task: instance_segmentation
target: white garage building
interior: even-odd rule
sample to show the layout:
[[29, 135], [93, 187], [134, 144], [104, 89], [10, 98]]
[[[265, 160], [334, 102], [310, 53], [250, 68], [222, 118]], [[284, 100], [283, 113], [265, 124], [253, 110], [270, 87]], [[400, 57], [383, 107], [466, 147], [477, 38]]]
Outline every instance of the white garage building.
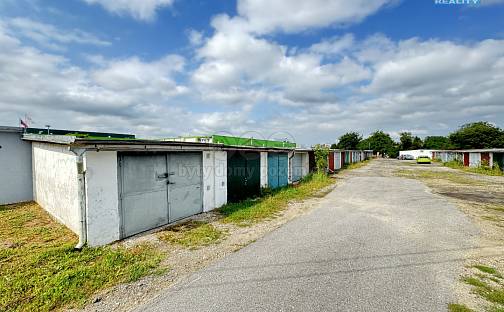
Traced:
[[33, 172], [33, 199], [53, 216], [79, 235], [81, 245], [87, 242], [91, 246], [102, 245], [202, 212], [212, 210], [225, 204], [227, 200], [226, 151], [222, 151], [222, 146], [210, 144], [153, 141], [147, 140], [100, 140], [80, 139], [72, 136], [44, 135], [25, 135], [24, 139], [32, 142]]
[[[204, 212], [210, 211], [226, 204], [231, 195], [249, 190], [253, 196], [257, 193], [251, 184], [253, 179], [245, 179], [247, 188], [239, 183], [241, 176], [235, 176], [245, 168], [232, 167], [240, 163], [241, 157], [232, 164], [229, 157], [239, 154], [257, 157], [248, 160], [256, 165], [248, 169], [254, 169], [256, 188], [267, 186], [273, 175], [269, 170], [268, 155], [282, 153], [292, 155], [293, 150], [250, 147], [230, 147], [222, 144], [129, 139], [83, 138], [66, 135], [45, 135], [27, 134], [22, 138], [32, 146], [33, 179], [33, 199], [55, 218], [79, 235], [79, 248], [85, 244], [95, 246], [109, 243]], [[298, 151], [301, 168], [298, 173], [301, 177], [307, 174], [307, 152]], [[234, 181], [233, 185], [227, 185], [230, 178]]]

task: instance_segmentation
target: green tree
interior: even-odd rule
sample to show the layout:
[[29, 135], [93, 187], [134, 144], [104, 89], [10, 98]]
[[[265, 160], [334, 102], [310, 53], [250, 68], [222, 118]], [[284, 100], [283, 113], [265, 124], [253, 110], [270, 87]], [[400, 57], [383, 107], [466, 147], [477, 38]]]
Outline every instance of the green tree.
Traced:
[[342, 149], [353, 150], [357, 149], [358, 144], [362, 141], [362, 137], [359, 133], [355, 132], [348, 132], [340, 137], [337, 146], [337, 148]]
[[463, 149], [482, 148], [495, 148], [504, 147], [504, 131], [488, 122], [480, 121], [481, 122], [469, 123], [464, 125], [454, 132], [449, 135], [449, 139], [455, 148]]
[[411, 132], [401, 132], [400, 134], [399, 132], [400, 138], [400, 149], [403, 150], [411, 150], [413, 145], [413, 138]]
[[336, 143], [332, 143], [334, 144], [331, 144], [330, 149], [338, 149], [338, 147]]
[[452, 147], [448, 138], [449, 137], [441, 136], [426, 136], [424, 140], [424, 148], [427, 149], [448, 149], [452, 148]]
[[315, 157], [315, 161], [318, 174], [319, 173], [326, 172], [326, 171], [328, 167], [328, 162], [329, 148], [326, 147], [319, 144], [318, 144], [313, 147]]
[[424, 144], [423, 143], [422, 139], [420, 137], [416, 136], [413, 139], [412, 146], [411, 148], [415, 150], [418, 149], [422, 149]]
[[387, 155], [390, 157], [397, 157], [399, 148], [399, 145], [395, 143], [388, 133], [387, 134], [380, 130], [378, 130], [371, 134], [366, 140], [370, 149], [372, 149], [375, 153], [379, 152], [383, 155]]

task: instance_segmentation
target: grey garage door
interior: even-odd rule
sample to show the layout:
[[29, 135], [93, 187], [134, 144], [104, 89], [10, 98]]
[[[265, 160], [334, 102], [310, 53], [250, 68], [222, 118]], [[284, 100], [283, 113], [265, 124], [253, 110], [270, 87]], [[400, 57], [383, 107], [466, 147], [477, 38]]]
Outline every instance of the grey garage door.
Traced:
[[122, 237], [126, 237], [190, 216], [202, 212], [202, 153], [125, 153], [120, 155], [120, 188]]
[[292, 162], [292, 181], [296, 182], [301, 180], [302, 178], [302, 173], [303, 169], [302, 162], [302, 154], [297, 153], [293, 155]]

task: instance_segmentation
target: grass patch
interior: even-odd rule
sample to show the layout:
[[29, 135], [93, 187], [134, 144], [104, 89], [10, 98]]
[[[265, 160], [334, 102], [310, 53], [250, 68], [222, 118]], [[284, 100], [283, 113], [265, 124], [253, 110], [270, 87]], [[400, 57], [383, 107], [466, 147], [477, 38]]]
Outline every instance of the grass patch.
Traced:
[[159, 233], [158, 235], [160, 239], [171, 243], [180, 245], [189, 248], [194, 249], [216, 243], [225, 236], [224, 232], [207, 223], [199, 221], [192, 221], [172, 227]]
[[490, 274], [496, 277], [502, 278], [502, 275], [494, 268], [488, 266], [480, 265], [474, 265], [473, 267], [485, 273]]
[[453, 304], [453, 303], [448, 305], [448, 311], [453, 312], [473, 312], [473, 310], [464, 305], [460, 304]]
[[230, 203], [220, 208], [220, 213], [224, 216], [222, 222], [235, 224], [241, 226], [245, 226], [253, 224], [263, 220], [272, 218], [287, 207], [289, 201], [296, 200], [301, 200], [310, 197], [315, 196], [321, 189], [334, 183], [334, 180], [323, 174], [315, 173], [304, 178], [301, 183], [295, 186], [290, 186], [274, 191], [270, 194], [262, 198], [255, 199], [251, 199], [236, 203]]
[[[479, 278], [473, 277], [467, 277], [462, 280], [468, 284], [473, 286], [473, 292], [486, 300], [495, 305], [490, 309], [493, 311], [500, 311], [504, 305], [504, 289], [501, 284], [497, 283], [499, 285], [496, 287], [491, 285], [482, 280], [487, 277], [482, 277], [478, 273]], [[494, 268], [482, 265], [474, 265], [473, 267], [484, 273], [492, 275], [490, 279], [496, 281], [492, 277], [498, 277], [501, 278], [501, 273], [494, 269]]]
[[492, 168], [488, 166], [470, 167], [463, 166], [462, 162], [456, 161], [451, 161], [443, 163], [444, 166], [454, 169], [462, 170], [468, 172], [492, 176], [504, 176], [504, 172], [498, 167], [500, 166], [496, 166]]
[[105, 288], [124, 282], [131, 282], [156, 271], [163, 256], [149, 245], [137, 246], [129, 249], [108, 247], [86, 248], [75, 252], [73, 248], [77, 242], [77, 237], [63, 226], [55, 222], [35, 203], [0, 206], [0, 311], [48, 311], [56, 309], [81, 307], [92, 295]]
[[488, 288], [489, 286], [483, 281], [477, 278], [473, 277], [467, 277], [463, 279], [464, 282], [472, 286], [474, 286], [480, 288]]
[[430, 170], [397, 170], [395, 173], [397, 176], [409, 178], [428, 180], [447, 180], [454, 183], [458, 184], [467, 185], [486, 185], [485, 181], [481, 181], [453, 172], [441, 172]]
[[492, 210], [502, 212], [504, 212], [504, 205], [500, 204], [486, 204], [484, 207], [484, 209]]
[[481, 218], [488, 221], [499, 222], [503, 221], [503, 219], [496, 216], [482, 216]]
[[344, 169], [350, 169], [348, 170], [357, 169], [363, 167], [367, 165], [368, 165], [371, 160], [365, 160], [360, 162], [354, 163], [350, 163], [352, 164], [345, 165]]

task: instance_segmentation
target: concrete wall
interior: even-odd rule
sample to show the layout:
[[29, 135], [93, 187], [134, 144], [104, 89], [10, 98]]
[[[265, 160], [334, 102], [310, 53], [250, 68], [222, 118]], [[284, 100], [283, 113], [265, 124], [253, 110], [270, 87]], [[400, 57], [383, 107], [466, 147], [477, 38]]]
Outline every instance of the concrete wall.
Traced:
[[268, 187], [268, 153], [266, 152], [260, 152], [260, 166], [261, 170], [260, 175], [260, 182], [261, 188], [265, 188]]
[[32, 142], [32, 149], [33, 175], [33, 198], [39, 205], [54, 217], [73, 231], [78, 233], [80, 224], [79, 215], [77, 168], [76, 162], [77, 158], [73, 153], [69, 151], [67, 146], [45, 143]]
[[227, 203], [227, 152], [223, 151], [203, 151], [203, 211], [207, 212], [220, 207]]
[[21, 140], [21, 132], [0, 132], [0, 204], [6, 204], [33, 200], [32, 171], [32, 158], [31, 143]]
[[103, 151], [97, 152], [88, 150], [85, 154], [86, 201], [87, 232], [88, 244], [91, 246], [103, 245], [120, 239], [120, 220], [119, 205], [117, 161], [117, 152], [107, 151]]

